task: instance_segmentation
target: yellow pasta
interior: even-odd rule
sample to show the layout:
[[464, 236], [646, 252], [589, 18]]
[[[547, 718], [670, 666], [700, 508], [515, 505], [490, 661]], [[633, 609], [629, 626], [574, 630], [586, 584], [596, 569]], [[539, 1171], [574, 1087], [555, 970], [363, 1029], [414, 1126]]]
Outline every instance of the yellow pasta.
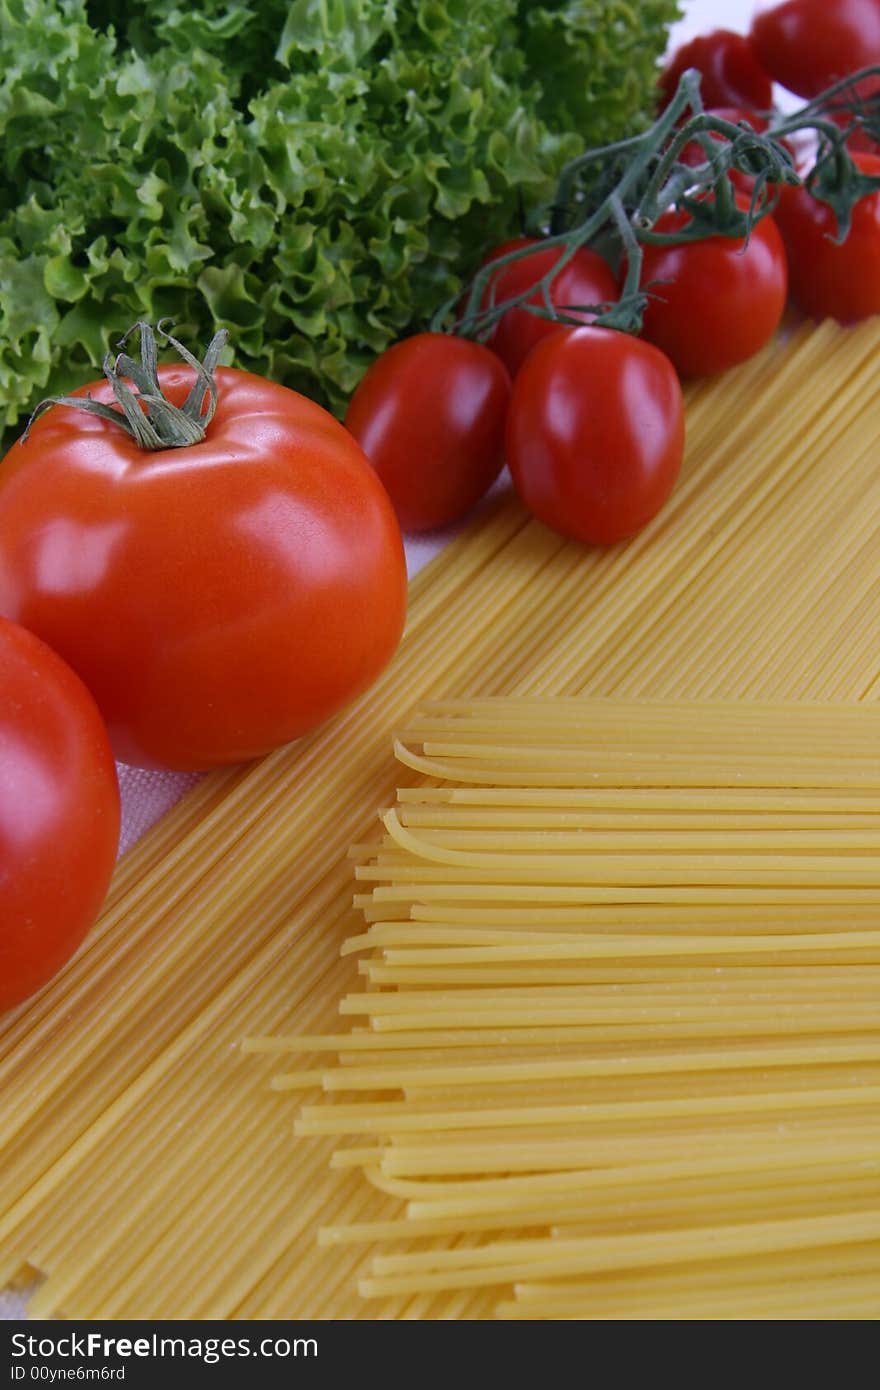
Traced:
[[[428, 1244], [410, 1254], [377, 1254], [358, 1286], [368, 1299], [498, 1288], [500, 1317], [663, 1316], [751, 1316], [753, 1290], [723, 1279], [726, 1264], [799, 1252], [804, 1307], [849, 1296], [855, 1312], [880, 1306], [880, 1264], [859, 1279], [820, 1278], [815, 1262], [830, 1248], [880, 1248], [880, 991], [870, 914], [880, 909], [876, 810], [864, 818], [880, 745], [880, 707], [873, 705], [624, 699], [537, 700], [523, 698], [437, 702], [417, 712], [395, 744], [401, 762], [431, 780], [381, 817], [385, 835], [358, 848], [361, 880], [396, 887], [408, 914], [394, 923], [377, 922], [349, 942], [372, 989], [342, 998], [340, 1013], [368, 1021], [359, 1032], [299, 1039], [299, 1048], [337, 1052], [337, 1066], [277, 1072], [274, 1089], [369, 1097], [302, 1106], [295, 1133], [348, 1139], [331, 1162], [415, 1193], [398, 1218], [323, 1225], [319, 1242], [332, 1250], [418, 1239]], [[796, 914], [780, 917], [764, 886], [808, 897], [827, 887], [832, 905], [804, 932]], [[639, 1271], [704, 1265], [718, 1264], [714, 1287], [641, 1287]], [[741, 900], [726, 921], [706, 920], [706, 904], [689, 890], [708, 884], [736, 886]], [[568, 933], [529, 930], [557, 902], [559, 882], [578, 889], [581, 914], [569, 907]], [[439, 882], [449, 884], [441, 936], [416, 913]], [[561, 785], [574, 787], [577, 826], [543, 820]], [[615, 1270], [627, 1273], [629, 1302], [602, 1303], [603, 1287]], [[791, 1290], [764, 1289], [761, 1311], [797, 1312]], [[493, 911], [504, 932], [468, 930], [466, 913]], [[540, 1294], [520, 1301], [518, 1284], [535, 1267], [545, 1276]], [[253, 1039], [252, 1052], [295, 1051], [296, 1038]], [[673, 915], [650, 930], [655, 887]], [[687, 830], [677, 827], [682, 789], [693, 787]], [[819, 826], [812, 820], [818, 793], [836, 808]], [[608, 901], [581, 915], [595, 884], [605, 887]], [[519, 928], [507, 904], [532, 903]], [[650, 784], [651, 809], [630, 792]], [[636, 908], [629, 901], [634, 882], [648, 894]], [[734, 795], [736, 826], [724, 825]], [[852, 883], [865, 893], [850, 903]]]
[[[692, 949], [627, 957], [633, 980], [700, 985], [700, 938], [733, 938], [743, 906], [727, 883], [696, 884], [691, 923], [680, 923], [674, 883], [646, 898], [639, 883], [614, 903], [597, 883], [593, 902], [494, 900], [472, 882], [450, 896], [449, 865], [438, 864], [423, 902], [363, 880], [354, 911], [348, 847], [371, 836], [378, 808], [392, 804], [398, 776], [389, 753], [392, 730], [412, 731], [415, 704], [431, 699], [581, 696], [805, 702], [876, 700], [880, 677], [877, 643], [880, 402], [874, 390], [880, 327], [869, 322], [854, 330], [808, 326], [739, 370], [689, 389], [687, 458], [680, 483], [664, 512], [634, 541], [605, 552], [579, 548], [544, 530], [508, 498], [495, 504], [414, 583], [407, 632], [398, 659], [371, 693], [324, 729], [255, 766], [209, 777], [125, 858], [102, 920], [78, 956], [38, 998], [0, 1021], [0, 1168], [0, 1274], [10, 1281], [32, 1271], [45, 1276], [33, 1307], [39, 1315], [81, 1317], [484, 1316], [522, 1300], [512, 1284], [405, 1292], [361, 1301], [356, 1285], [369, 1274], [369, 1247], [315, 1242], [319, 1227], [404, 1220], [405, 1203], [435, 1202], [447, 1180], [405, 1174], [411, 1143], [397, 1147], [399, 1173], [381, 1173], [387, 1137], [293, 1139], [291, 1094], [271, 1088], [278, 1055], [240, 1054], [242, 1037], [342, 1033], [338, 1000], [358, 991], [360, 959], [392, 971], [459, 968], [465, 961], [384, 961], [372, 951], [408, 952], [415, 927], [426, 950], [509, 949], [512, 935], [590, 938], [590, 959], [575, 961], [578, 988], [609, 984], [622, 967], [599, 949], [610, 934], [689, 939]], [[814, 855], [809, 836], [842, 829], [832, 859], [858, 859], [859, 882], [815, 884], [799, 896], [788, 882], [759, 885], [747, 906], [751, 950], [725, 956], [724, 976], [748, 986], [748, 970], [810, 971], [869, 972], [878, 967], [870, 837], [879, 797], [870, 773], [838, 796], [834, 786], [733, 789], [715, 802], [716, 819], [748, 836], [781, 829], [800, 835], [799, 857]], [[803, 1033], [782, 1012], [771, 1022], [761, 996], [731, 1046], [788, 1049], [786, 1064], [769, 1069], [788, 1092], [815, 1066], [833, 1087], [880, 1085], [874, 1028], [859, 1017], [871, 996], [854, 990], [850, 1031], [833, 1031], [834, 995], [809, 996], [819, 1031]], [[506, 1022], [489, 1024], [497, 1042], [474, 1055], [455, 1009], [412, 1027], [405, 1013], [381, 1015], [367, 1035], [396, 1045], [371, 1051], [352, 1033], [342, 1071], [387, 1057], [424, 1071], [402, 1102], [450, 1108], [450, 1087], [425, 1078], [425, 1051], [503, 1061]], [[589, 1045], [597, 1063], [623, 1049], [706, 1057], [725, 1043], [709, 1013], [690, 1021], [605, 1020], [606, 1040]], [[699, 832], [706, 789], [690, 785], [664, 803], [662, 786], [616, 791], [600, 812], [610, 834], [641, 807], [631, 832]], [[864, 1115], [855, 1105], [798, 1111], [790, 1154], [819, 1174], [834, 1127]], [[638, 1099], [639, 1080], [596, 1074], [553, 1082], [553, 1104]], [[472, 830], [509, 833], [534, 800], [494, 802], [460, 794], [437, 809], [480, 815]], [[572, 834], [608, 789], [554, 787], [538, 810], [569, 818], [545, 827]], [[863, 1241], [798, 1255], [811, 1298], [829, 1250], [850, 1252], [852, 1280], [870, 1280]], [[745, 1153], [765, 1131], [754, 1113], [727, 1118], [724, 1142]], [[425, 787], [399, 799], [399, 822], [409, 834], [425, 833]], [[436, 1235], [435, 1246], [464, 1253], [505, 1232]], [[290, 1061], [317, 1083], [334, 1062], [320, 1049]], [[549, 1085], [519, 1081], [504, 1087], [520, 1109]], [[562, 1025], [550, 1046], [582, 1051], [581, 1024]], [[372, 982], [371, 993], [429, 990], [426, 980]], [[517, 982], [484, 976], [443, 986], [498, 991]], [[620, 1307], [639, 1307], [630, 1287], [649, 1276], [620, 1274]], [[685, 1097], [713, 1074], [692, 1069], [677, 1073]], [[535, 964], [489, 956], [472, 964], [488, 972]], [[542, 1014], [518, 1041], [512, 1063], [547, 1025]], [[862, 935], [838, 967], [832, 938]], [[734, 1094], [748, 1073], [732, 1067], [718, 1084]], [[476, 1104], [498, 1095], [492, 1079], [471, 1089]], [[757, 762], [761, 783], [777, 755], [765, 746]], [[695, 1277], [687, 1297], [712, 1289]], [[844, 1287], [844, 1258], [829, 1279]]]

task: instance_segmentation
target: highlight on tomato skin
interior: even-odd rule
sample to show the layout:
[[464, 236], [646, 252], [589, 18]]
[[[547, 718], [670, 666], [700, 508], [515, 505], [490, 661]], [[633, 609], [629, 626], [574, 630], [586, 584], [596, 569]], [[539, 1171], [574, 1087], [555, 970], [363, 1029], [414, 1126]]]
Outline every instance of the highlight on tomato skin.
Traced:
[[672, 362], [654, 346], [630, 334], [589, 326], [562, 329], [536, 346], [514, 383], [507, 429], [507, 458], [514, 485], [525, 504], [539, 520], [567, 537], [590, 544], [609, 545], [635, 535], [661, 510], [676, 482], [682, 461], [685, 431], [682, 390]]
[[[750, 39], [762, 65], [774, 80], [801, 97], [812, 98], [839, 80], [865, 67], [880, 63], [880, 0], [775, 0], [771, 3], [766, 0], [757, 6], [750, 29]], [[879, 87], [876, 78], [866, 85], [859, 85], [862, 96]]]
[[[564, 311], [569, 317], [588, 325], [596, 318], [595, 313], [575, 306], [600, 305], [616, 301], [620, 295], [618, 281], [610, 266], [598, 252], [588, 247], [580, 247], [552, 280], [549, 289], [549, 301], [555, 309]], [[493, 328], [486, 342], [505, 364], [513, 379], [535, 345], [558, 328], [559, 323], [536, 314], [524, 307], [515, 307], [508, 310]], [[487, 308], [491, 300], [498, 303], [528, 291], [553, 269], [564, 253], [561, 247], [538, 249], [500, 268], [494, 276], [482, 299], [481, 308]], [[486, 266], [510, 253], [528, 247], [540, 248], [540, 239], [532, 237], [517, 237], [494, 248], [482, 263]], [[527, 298], [526, 303], [541, 306], [544, 299], [539, 288]]]
[[363, 449], [390, 497], [403, 530], [418, 533], [445, 526], [466, 514], [489, 489], [503, 467], [504, 426], [510, 393], [510, 377], [499, 357], [480, 343], [442, 333], [421, 333], [392, 346], [372, 364], [353, 395], [345, 419], [346, 426]]
[[[788, 267], [782, 236], [769, 214], [753, 225], [749, 240], [717, 236], [670, 246], [645, 246], [640, 284], [651, 291], [643, 322], [643, 336], [667, 354], [682, 377], [708, 376], [739, 364], [761, 350], [777, 331], [785, 310], [788, 286]], [[654, 230], [673, 234], [689, 222], [688, 213], [671, 209], [660, 217]], [[738, 206], [748, 208], [748, 196], [737, 194]]]
[[691, 67], [701, 73], [700, 92], [705, 107], [738, 107], [758, 112], [770, 110], [772, 103], [772, 82], [760, 61], [760, 57], [750, 37], [725, 29], [715, 29], [686, 42], [673, 52], [660, 77], [661, 108], [669, 104], [674, 96], [682, 74]]
[[[149, 768], [196, 770], [253, 759], [307, 733], [362, 694], [379, 676], [394, 654], [404, 627], [407, 584], [402, 535], [389, 498], [354, 438], [326, 410], [293, 391], [246, 372], [219, 366], [217, 410], [200, 444], [146, 451], [116, 423], [56, 404], [35, 422], [26, 444], [15, 444], [0, 465], [0, 613], [31, 628], [65, 658], [90, 689], [106, 721], [118, 761]], [[178, 405], [187, 397], [195, 379], [189, 366], [160, 365], [159, 384]], [[114, 400], [107, 382], [80, 388], [108, 406]]]
[[[838, 228], [836, 216], [831, 207], [815, 198], [802, 187], [784, 188], [775, 214], [786, 249], [789, 266], [791, 297], [800, 309], [817, 319], [832, 318], [846, 324], [880, 313], [880, 192], [872, 193], [858, 200], [853, 209], [850, 230], [844, 242], [836, 244]], [[851, 157], [861, 172], [874, 176], [880, 175], [880, 155], [855, 151]]]
[[0, 617], [0, 1013], [18, 1004], [47, 983], [75, 952], [96, 919], [110, 883], [118, 846], [120, 819], [119, 791], [110, 742], [94, 701], [75, 673], [36, 636]]

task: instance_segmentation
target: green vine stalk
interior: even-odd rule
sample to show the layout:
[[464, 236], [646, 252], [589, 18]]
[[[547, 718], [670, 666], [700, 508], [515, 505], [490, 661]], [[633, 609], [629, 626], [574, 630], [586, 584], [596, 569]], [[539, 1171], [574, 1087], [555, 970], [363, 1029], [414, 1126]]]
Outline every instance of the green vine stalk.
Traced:
[[[831, 206], [837, 218], [839, 243], [847, 237], [857, 200], [880, 189], [880, 177], [863, 173], [854, 163], [846, 142], [857, 129], [880, 142], [880, 91], [869, 97], [860, 96], [857, 84], [880, 75], [880, 67], [869, 67], [840, 81], [791, 114], [770, 113], [765, 132], [705, 111], [700, 93], [700, 74], [692, 68], [683, 74], [674, 98], [645, 133], [591, 150], [570, 161], [561, 171], [552, 203], [534, 219], [531, 230], [538, 243], [516, 249], [480, 268], [463, 298], [447, 301], [433, 318], [431, 328], [485, 341], [502, 315], [516, 306], [561, 323], [581, 323], [572, 313], [594, 312], [596, 325], [639, 333], [649, 292], [641, 283], [643, 245], [668, 245], [720, 236], [747, 240], [755, 223], [774, 209], [780, 185], [805, 186], [813, 196]], [[581, 247], [594, 246], [627, 267], [620, 297], [612, 304], [553, 306], [550, 293], [553, 281]], [[502, 267], [552, 247], [560, 247], [560, 256], [548, 272], [526, 289], [498, 301], [494, 293]], [[807, 132], [816, 142], [815, 160], [805, 176], [798, 174], [788, 141]], [[655, 231], [658, 220], [670, 207], [687, 211], [689, 222], [674, 234]], [[749, 207], [740, 207], [729, 174], [736, 169], [754, 179]], [[685, 149], [696, 141], [702, 147], [706, 161], [696, 166], [681, 162]], [[528, 303], [539, 292], [540, 303]]]

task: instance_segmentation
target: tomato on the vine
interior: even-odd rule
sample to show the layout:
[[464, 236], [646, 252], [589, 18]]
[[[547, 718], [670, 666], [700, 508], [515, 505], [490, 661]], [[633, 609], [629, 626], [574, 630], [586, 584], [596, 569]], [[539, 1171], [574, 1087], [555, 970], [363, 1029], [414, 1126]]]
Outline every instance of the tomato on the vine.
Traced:
[[[406, 568], [399, 527], [388, 496], [353, 437], [321, 407], [289, 389], [240, 370], [218, 367], [216, 409], [201, 443], [146, 451], [116, 422], [61, 403], [46, 411], [0, 465], [0, 612], [38, 633], [75, 668], [98, 702], [120, 760], [147, 767], [194, 769], [254, 758], [308, 731], [360, 694], [379, 674], [397, 647], [405, 616]], [[170, 365], [158, 368], [159, 385], [177, 406], [198, 392], [191, 367]], [[113, 406], [109, 383], [98, 381], [76, 393]]]
[[[743, 239], [718, 236], [667, 246], [645, 245], [641, 284], [651, 295], [644, 315], [643, 336], [667, 353], [682, 376], [710, 375], [742, 362], [765, 346], [776, 330], [784, 312], [787, 290], [787, 269], [784, 245], [773, 219], [767, 215], [754, 225], [747, 245]], [[688, 224], [689, 213], [672, 209], [661, 216], [653, 231], [673, 235]], [[749, 206], [743, 195], [737, 195], [740, 208]]]
[[[597, 314], [576, 306], [597, 306], [616, 301], [619, 294], [617, 280], [608, 263], [594, 250], [584, 247], [578, 249], [550, 284], [549, 297], [552, 307], [585, 324], [593, 321]], [[563, 325], [516, 306], [508, 310], [495, 326], [487, 342], [507, 367], [514, 378], [534, 345]], [[537, 284], [556, 265], [563, 254], [562, 247], [548, 247], [511, 262], [496, 272], [480, 306], [487, 309], [491, 299], [498, 303], [525, 292]], [[539, 247], [541, 242], [537, 238], [520, 237], [499, 245], [482, 264], [487, 265], [509, 253], [530, 246]], [[539, 289], [525, 301], [538, 306], [543, 306], [543, 297]]]
[[[708, 109], [705, 114], [723, 119], [733, 124], [747, 123], [757, 134], [763, 134], [768, 128], [767, 118], [755, 112], [737, 107], [718, 107]], [[692, 167], [696, 167], [706, 162], [707, 155], [701, 143], [696, 139], [686, 145], [679, 155], [680, 162]], [[735, 188], [743, 193], [751, 195], [755, 182], [755, 177], [736, 168], [730, 170], [728, 176]], [[721, 145], [726, 144], [726, 136], [716, 132], [709, 132], [709, 139]], [[793, 157], [794, 153], [789, 143], [783, 139], [782, 143]]]
[[344, 422], [362, 447], [389, 494], [403, 529], [418, 532], [444, 526], [466, 513], [487, 491], [503, 467], [504, 428], [511, 383], [505, 366], [489, 348], [467, 339], [439, 333], [422, 333], [392, 346], [373, 363], [356, 389]]
[[759, 6], [752, 21], [750, 37], [762, 66], [771, 77], [796, 94], [806, 98], [814, 97], [835, 82], [864, 67], [880, 62], [880, 0], [784, 0]]
[[[803, 187], [785, 187], [775, 214], [787, 250], [792, 298], [806, 313], [817, 318], [832, 317], [842, 322], [851, 322], [880, 312], [880, 192], [868, 194], [854, 205], [849, 235], [839, 246], [834, 240], [838, 230], [836, 215], [829, 205], [816, 199]], [[864, 174], [880, 176], [880, 155], [854, 152], [853, 161]]]
[[107, 890], [116, 857], [120, 818], [119, 790], [109, 739], [94, 701], [73, 671], [36, 636], [0, 617], [0, 1012], [22, 1001], [49, 980], [71, 956], [95, 920]]
[[507, 431], [507, 457], [516, 490], [536, 517], [564, 535], [589, 543], [607, 545], [631, 536], [645, 526], [666, 502], [678, 476], [685, 442], [681, 385], [669, 360], [650, 343], [614, 330], [589, 327], [563, 329], [537, 346], [514, 382]]
[[[874, 139], [861, 127], [850, 131], [846, 141], [847, 146], [851, 152], [869, 153], [880, 156], [880, 142]], [[847, 127], [849, 122], [845, 121], [840, 123]]]
[[[755, 112], [737, 106], [719, 106], [705, 109], [706, 116], [721, 118], [733, 124], [747, 122], [758, 134], [767, 130], [767, 118]], [[679, 156], [680, 162], [695, 167], [706, 161], [706, 153], [698, 140], [693, 140], [684, 147]], [[726, 144], [726, 137], [716, 132], [709, 132], [709, 139], [721, 145]], [[732, 169], [731, 177], [737, 179], [747, 177]]]
[[682, 74], [689, 68], [697, 69], [701, 75], [700, 92], [705, 107], [739, 107], [755, 111], [769, 110], [772, 104], [772, 85], [749, 38], [730, 30], [717, 29], [692, 39], [675, 50], [664, 68], [659, 81], [663, 107], [667, 105], [674, 96]]

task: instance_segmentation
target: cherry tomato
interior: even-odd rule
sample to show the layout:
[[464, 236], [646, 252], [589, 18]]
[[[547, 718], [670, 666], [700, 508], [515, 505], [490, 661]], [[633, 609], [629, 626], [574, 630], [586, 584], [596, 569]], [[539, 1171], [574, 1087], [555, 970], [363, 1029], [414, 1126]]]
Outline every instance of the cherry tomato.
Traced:
[[[880, 192], [869, 194], [854, 206], [849, 237], [839, 246], [831, 239], [837, 235], [837, 220], [832, 208], [812, 197], [806, 189], [785, 187], [775, 214], [788, 254], [792, 299], [807, 313], [817, 318], [832, 317], [842, 322], [849, 322], [880, 312]], [[859, 169], [870, 175], [880, 175], [880, 155], [856, 152], [851, 156]]]
[[[760, 6], [753, 18], [750, 35], [760, 62], [773, 78], [794, 93], [807, 98], [816, 96], [831, 84], [863, 67], [880, 62], [880, 0], [785, 0], [781, 3]], [[878, 83], [872, 82], [866, 90], [876, 90]]]
[[[723, 119], [734, 124], [745, 122], [758, 133], [766, 132], [768, 125], [767, 119], [759, 114], [736, 107], [719, 107], [708, 110], [705, 114]], [[686, 144], [679, 157], [681, 162], [693, 168], [706, 162], [706, 154], [699, 141], [695, 140]], [[756, 180], [752, 175], [733, 168], [728, 175], [735, 188], [750, 196]], [[712, 132], [708, 138], [721, 144], [725, 142], [725, 137], [719, 133]], [[785, 141], [781, 142], [791, 151], [791, 146]]]
[[[777, 329], [785, 308], [787, 288], [786, 256], [781, 237], [771, 217], [765, 216], [754, 226], [747, 247], [742, 239], [714, 236], [704, 240], [663, 247], [645, 246], [641, 285], [653, 285], [644, 318], [643, 336], [663, 350], [671, 359], [682, 377], [713, 374], [743, 361], [763, 347]], [[669, 234], [679, 230], [689, 222], [688, 213], [671, 210], [660, 217], [654, 230]], [[747, 200], [740, 196], [740, 206], [747, 206]]]
[[674, 52], [664, 68], [660, 78], [661, 106], [665, 107], [673, 99], [683, 72], [689, 68], [696, 68], [701, 74], [701, 95], [705, 107], [740, 107], [755, 111], [769, 110], [772, 104], [772, 82], [763, 69], [752, 44], [747, 37], [727, 29], [716, 29], [684, 44]]
[[680, 468], [684, 443], [684, 423], [681, 388], [672, 364], [656, 347], [630, 335], [598, 327], [564, 328], [535, 348], [514, 383], [507, 429], [507, 458], [514, 483], [524, 502], [541, 521], [566, 536], [593, 544], [608, 545], [637, 533], [659, 511], [672, 490]]
[[509, 373], [496, 355], [486, 347], [466, 339], [438, 333], [422, 333], [391, 347], [372, 364], [351, 400], [345, 422], [369, 458], [389, 494], [402, 527], [410, 532], [427, 530], [448, 524], [467, 512], [491, 486], [503, 466], [504, 427], [510, 391]]
[[[119, 759], [141, 766], [192, 769], [250, 759], [306, 732], [353, 699], [375, 679], [395, 650], [404, 621], [406, 576], [401, 535], [390, 501], [357, 443], [324, 409], [294, 392], [246, 372], [222, 367], [215, 372], [220, 401], [202, 443], [145, 453], [119, 425], [68, 406], [54, 406], [36, 422], [26, 443], [15, 444], [0, 467], [0, 612], [38, 633], [76, 669], [98, 702]], [[168, 397], [180, 405], [196, 379], [190, 368], [161, 366], [159, 379]], [[82, 389], [106, 404], [113, 399], [107, 382]]]
[[107, 890], [116, 857], [120, 819], [119, 790], [109, 740], [94, 701], [73, 671], [37, 637], [0, 617], [0, 1012], [22, 1001], [49, 980], [71, 956], [95, 920]]
[[[875, 154], [880, 154], [880, 142], [876, 141], [864, 129], [858, 128], [851, 132], [847, 139], [846, 143], [850, 151]], [[849, 121], [844, 121], [843, 125], [848, 125]]]
[[[597, 305], [616, 301], [619, 293], [616, 279], [608, 263], [597, 253], [587, 248], [579, 248], [551, 283], [549, 297], [554, 308], [583, 305]], [[535, 344], [563, 325], [536, 315], [524, 307], [508, 310], [496, 326], [487, 344], [500, 356], [513, 378]], [[555, 266], [563, 253], [560, 248], [550, 247], [510, 263], [498, 272], [482, 301], [482, 307], [487, 307], [493, 289], [495, 303], [519, 294], [536, 284]], [[488, 264], [502, 256], [524, 247], [541, 245], [536, 238], [517, 238], [498, 246], [483, 264]], [[565, 312], [584, 323], [591, 323], [596, 315], [569, 307]], [[526, 302], [539, 305], [544, 303], [539, 289]]]

